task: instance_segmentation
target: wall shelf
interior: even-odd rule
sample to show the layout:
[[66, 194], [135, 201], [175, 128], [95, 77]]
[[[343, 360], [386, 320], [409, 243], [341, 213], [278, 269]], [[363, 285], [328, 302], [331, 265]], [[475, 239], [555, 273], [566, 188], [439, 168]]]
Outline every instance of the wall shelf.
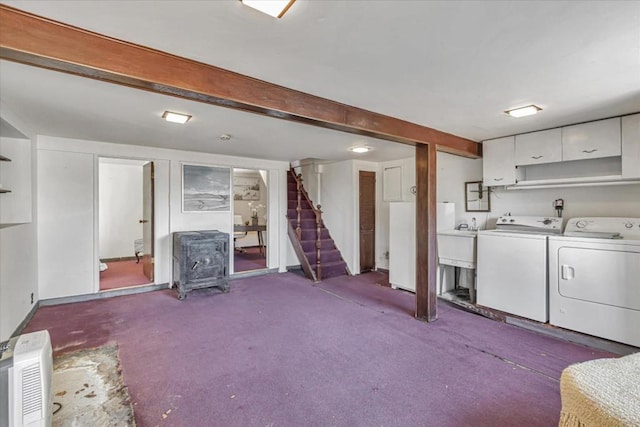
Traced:
[[10, 190], [5, 189], [1, 188], [0, 188], [0, 194], [6, 193], [10, 193], [12, 191]]

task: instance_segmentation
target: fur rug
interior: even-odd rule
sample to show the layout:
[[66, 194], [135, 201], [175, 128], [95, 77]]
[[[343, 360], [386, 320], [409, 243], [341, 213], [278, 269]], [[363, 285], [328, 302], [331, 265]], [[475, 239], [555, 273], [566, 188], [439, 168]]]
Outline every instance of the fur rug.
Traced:
[[135, 426], [133, 409], [127, 388], [124, 384], [118, 356], [118, 346], [112, 345], [76, 351], [57, 356], [54, 360], [54, 371], [52, 381], [52, 397], [54, 414], [52, 418], [52, 426]]

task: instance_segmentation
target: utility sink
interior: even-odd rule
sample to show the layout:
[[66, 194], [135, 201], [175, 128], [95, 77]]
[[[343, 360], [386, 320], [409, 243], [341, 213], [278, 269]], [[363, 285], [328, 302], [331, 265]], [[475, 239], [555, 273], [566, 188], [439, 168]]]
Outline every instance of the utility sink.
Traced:
[[438, 253], [439, 263], [443, 265], [451, 265], [457, 267], [476, 269], [476, 242], [477, 232], [470, 230], [450, 230], [442, 231], [437, 232], [438, 246]]

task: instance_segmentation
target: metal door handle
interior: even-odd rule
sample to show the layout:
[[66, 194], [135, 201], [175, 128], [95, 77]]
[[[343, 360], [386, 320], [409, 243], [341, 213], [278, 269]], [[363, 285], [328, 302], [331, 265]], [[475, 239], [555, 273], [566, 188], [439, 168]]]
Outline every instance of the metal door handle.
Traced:
[[141, 223], [147, 223], [150, 221], [148, 220], [140, 219], [139, 222], [139, 223], [143, 224]]
[[589, 150], [584, 150], [581, 152], [585, 153], [590, 154], [595, 152], [599, 150], [596, 149], [593, 149]]
[[574, 278], [575, 278], [575, 269], [572, 267], [568, 265], [562, 265], [561, 268], [561, 278], [564, 280], [570, 280]]
[[537, 155], [539, 156], [531, 156], [532, 159], [537, 159], [535, 160], [542, 158], [543, 156], [541, 155]]

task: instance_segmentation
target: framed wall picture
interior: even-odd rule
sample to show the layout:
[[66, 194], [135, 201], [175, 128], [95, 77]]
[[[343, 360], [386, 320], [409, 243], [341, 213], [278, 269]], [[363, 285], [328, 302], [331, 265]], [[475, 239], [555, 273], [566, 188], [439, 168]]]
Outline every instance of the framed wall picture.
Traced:
[[234, 201], [255, 201], [260, 200], [260, 177], [234, 177]]
[[183, 179], [182, 204], [183, 212], [207, 212], [230, 211], [230, 195], [231, 168], [183, 164], [182, 169]]

